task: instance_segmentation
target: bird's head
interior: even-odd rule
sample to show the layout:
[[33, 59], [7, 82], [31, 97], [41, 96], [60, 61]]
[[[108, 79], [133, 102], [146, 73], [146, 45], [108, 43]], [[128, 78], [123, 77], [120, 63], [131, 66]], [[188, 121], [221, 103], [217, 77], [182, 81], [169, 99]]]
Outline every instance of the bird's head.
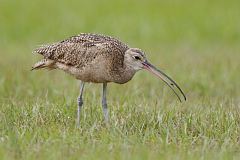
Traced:
[[124, 62], [126, 66], [136, 71], [143, 69], [145, 69], [147, 70], [158, 77], [166, 83], [173, 91], [181, 102], [181, 98], [180, 97], [175, 89], [179, 89], [178, 90], [183, 96], [184, 100], [186, 100], [186, 96], [185, 95], [181, 89], [174, 80], [173, 80], [167, 75], [165, 73], [158, 69], [148, 61], [143, 51], [137, 48], [129, 48], [125, 53]]
[[135, 70], [136, 71], [143, 69], [144, 65], [143, 64], [144, 61], [146, 61], [145, 53], [141, 50], [137, 48], [131, 48], [127, 50], [125, 54], [125, 59], [124, 57], [125, 65], [126, 65], [131, 68]]

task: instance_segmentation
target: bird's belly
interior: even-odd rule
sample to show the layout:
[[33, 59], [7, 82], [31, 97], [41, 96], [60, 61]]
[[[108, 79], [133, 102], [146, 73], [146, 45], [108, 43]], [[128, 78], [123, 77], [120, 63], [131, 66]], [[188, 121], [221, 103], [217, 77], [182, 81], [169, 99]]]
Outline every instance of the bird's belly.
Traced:
[[110, 81], [108, 75], [107, 77], [106, 69], [95, 67], [91, 66], [91, 67], [82, 68], [82, 69], [67, 65], [60, 63], [56, 63], [57, 68], [62, 70], [80, 80], [86, 82], [101, 83], [105, 83]]
[[78, 79], [85, 82], [101, 83], [104, 83], [109, 82], [108, 78], [98, 73], [90, 72], [78, 72], [80, 73], [75, 76], [76, 78], [77, 79]]
[[70, 74], [75, 77], [75, 78], [85, 82], [102, 83], [113, 82], [121, 84], [125, 83], [131, 80], [134, 75], [136, 71], [132, 70], [128, 70], [123, 72], [109, 70], [106, 66], [100, 65], [90, 65], [84, 68], [79, 68], [75, 67], [60, 63], [57, 62], [56, 65], [57, 66], [56, 68], [60, 69]]

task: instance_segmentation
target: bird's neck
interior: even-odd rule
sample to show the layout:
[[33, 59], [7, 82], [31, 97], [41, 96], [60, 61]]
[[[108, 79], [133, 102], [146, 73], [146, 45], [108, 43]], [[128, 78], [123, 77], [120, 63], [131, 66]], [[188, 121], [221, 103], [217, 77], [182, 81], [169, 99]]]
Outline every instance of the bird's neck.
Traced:
[[123, 65], [122, 69], [121, 67], [119, 74], [120, 72], [119, 77], [119, 81], [116, 83], [120, 83], [122, 84], [127, 82], [132, 79], [132, 78], [136, 72], [136, 70], [134, 70], [131, 66]]

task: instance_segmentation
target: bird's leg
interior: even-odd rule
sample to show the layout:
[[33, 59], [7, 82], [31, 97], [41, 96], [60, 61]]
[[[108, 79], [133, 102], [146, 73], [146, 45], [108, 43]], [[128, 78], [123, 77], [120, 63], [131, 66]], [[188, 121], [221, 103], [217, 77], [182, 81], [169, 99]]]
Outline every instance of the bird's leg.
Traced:
[[78, 104], [77, 117], [77, 126], [79, 126], [80, 122], [80, 114], [83, 103], [83, 101], [82, 97], [85, 83], [83, 82], [81, 82], [80, 88], [80, 92], [79, 96], [77, 100]]
[[107, 87], [107, 83], [103, 83], [103, 90], [102, 95], [103, 93], [102, 98], [102, 105], [104, 117], [106, 123], [108, 123], [108, 115], [107, 102], [106, 97]]

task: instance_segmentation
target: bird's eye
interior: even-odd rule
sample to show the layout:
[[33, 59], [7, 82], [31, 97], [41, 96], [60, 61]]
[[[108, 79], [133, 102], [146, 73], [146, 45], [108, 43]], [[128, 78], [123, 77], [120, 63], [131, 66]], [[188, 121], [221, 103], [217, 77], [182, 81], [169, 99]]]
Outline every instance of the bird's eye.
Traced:
[[140, 60], [142, 59], [138, 56], [134, 56], [134, 57], [136, 60]]

